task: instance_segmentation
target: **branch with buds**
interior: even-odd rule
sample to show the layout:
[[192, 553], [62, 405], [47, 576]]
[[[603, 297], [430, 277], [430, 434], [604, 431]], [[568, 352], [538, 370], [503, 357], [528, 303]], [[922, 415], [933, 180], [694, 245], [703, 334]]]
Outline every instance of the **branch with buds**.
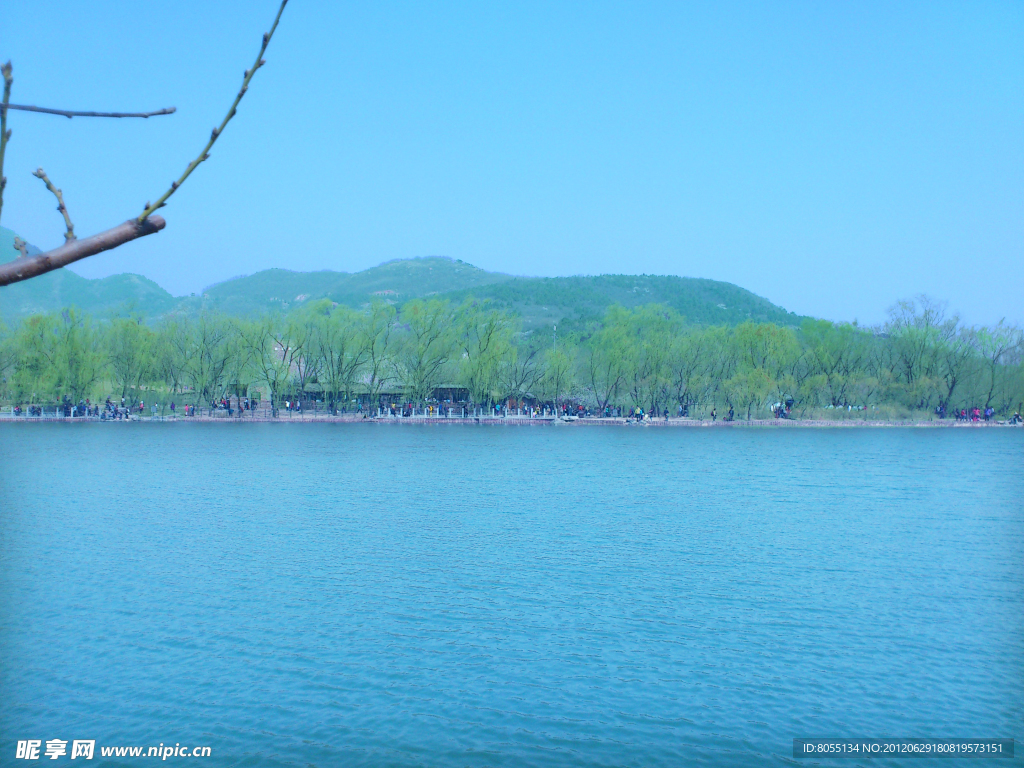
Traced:
[[12, 133], [7, 127], [7, 107], [9, 103], [11, 88], [13, 82], [12, 65], [9, 61], [0, 67], [0, 73], [3, 77], [4, 81], [3, 97], [0, 103], [0, 213], [2, 213], [3, 199], [3, 194], [6, 184], [6, 178], [3, 174], [3, 165], [6, 146]]
[[277, 27], [288, 0], [282, 0], [281, 4], [270, 31], [263, 35], [261, 49], [252, 68], [245, 71], [242, 85], [233, 102], [227, 114], [219, 126], [214, 128], [206, 145], [197, 158], [190, 163], [180, 178], [173, 182], [168, 190], [153, 204], [147, 203], [144, 210], [138, 218], [139, 223], [143, 221], [154, 212], [165, 205], [167, 200], [181, 185], [201, 163], [209, 159], [209, 152], [230, 121], [235, 115], [240, 102], [248, 90], [249, 84], [256, 71], [266, 63], [263, 56]]
[[66, 241], [77, 239], [74, 233], [74, 226], [70, 218], [62, 196], [62, 191], [54, 186], [43, 169], [40, 167], [32, 174], [44, 182], [48, 190], [57, 198], [58, 204], [57, 210], [63, 215], [66, 225], [67, 230], [65, 234]]
[[131, 219], [118, 226], [96, 235], [82, 239], [69, 240], [63, 245], [48, 252], [31, 257], [18, 259], [0, 265], [0, 286], [22, 281], [68, 265], [76, 261], [119, 246], [137, 238], [160, 231], [167, 225], [161, 216], [151, 216], [144, 223]]
[[[151, 112], [132, 113], [126, 112], [106, 112], [65, 110], [24, 105], [10, 104], [9, 100], [13, 79], [13, 65], [9, 61], [0, 68], [4, 81], [3, 100], [0, 104], [0, 213], [2, 213], [3, 197], [6, 180], [2, 173], [5, 151], [12, 132], [6, 128], [8, 110], [17, 110], [65, 116], [69, 119], [76, 116], [114, 118], [148, 118], [152, 116], [174, 114], [177, 108], [171, 107]], [[59, 190], [55, 190], [44, 176], [38, 176], [41, 169], [33, 175], [44, 179], [48, 187], [58, 198], [59, 205], [58, 210], [62, 211], [69, 230], [65, 235], [65, 239], [73, 239], [73, 227], [67, 215]]]
[[[27, 257], [27, 245], [21, 240], [21, 248], [16, 241], [15, 247], [21, 251], [21, 258], [0, 265], [0, 286], [31, 278], [62, 267], [81, 259], [121, 245], [137, 238], [160, 231], [166, 226], [165, 219], [153, 213], [165, 205], [167, 200], [200, 164], [209, 158], [209, 151], [235, 114], [255, 72], [266, 63], [263, 56], [276, 29], [288, 0], [282, 1], [270, 31], [264, 34], [260, 51], [253, 67], [245, 71], [242, 86], [223, 121], [212, 132], [209, 140], [200, 155], [154, 204], [147, 203], [140, 216], [97, 235], [80, 240], [75, 237], [71, 220], [64, 204], [61, 190], [55, 188], [41, 168], [34, 173], [58, 199], [58, 209], [64, 217], [67, 228], [64, 245], [51, 251], [31, 257]], [[70, 118], [77, 116], [104, 117], [137, 117], [141, 118], [174, 113], [174, 107], [146, 113], [111, 113], [70, 111], [10, 104], [9, 99], [12, 81], [12, 68], [9, 62], [1, 68], [5, 83], [3, 101], [0, 105], [0, 212], [2, 212], [3, 190], [6, 180], [2, 175], [4, 151], [11, 132], [6, 128], [8, 111], [12, 109], [60, 115]]]
[[173, 114], [177, 111], [175, 107], [171, 107], [149, 112], [108, 112], [64, 110], [26, 105], [6, 104], [4, 109], [8, 109], [64, 116], [68, 118], [79, 117], [126, 118], [147, 118], [155, 116]]

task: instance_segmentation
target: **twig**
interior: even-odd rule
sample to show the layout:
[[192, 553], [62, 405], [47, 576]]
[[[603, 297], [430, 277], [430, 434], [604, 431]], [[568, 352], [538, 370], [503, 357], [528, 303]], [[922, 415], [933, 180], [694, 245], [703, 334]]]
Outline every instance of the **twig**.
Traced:
[[40, 167], [32, 174], [44, 182], [48, 190], [57, 198], [58, 204], [57, 210], [63, 215], [66, 225], [67, 230], [65, 234], [66, 241], [75, 240], [74, 226], [70, 218], [62, 196], [62, 191], [54, 186], [46, 174], [44, 170]]
[[[176, 108], [172, 107], [150, 112], [134, 113], [61, 110], [27, 105], [9, 104], [9, 97], [13, 81], [11, 62], [9, 61], [0, 68], [4, 78], [4, 89], [3, 100], [0, 104], [0, 213], [2, 213], [3, 197], [6, 180], [2, 173], [5, 150], [11, 133], [6, 127], [8, 110], [12, 109], [17, 110], [65, 116], [70, 119], [75, 116], [113, 118], [148, 118], [152, 116], [172, 114], [176, 112]], [[74, 239], [73, 228], [64, 207], [59, 191], [55, 191], [46, 179], [48, 187], [58, 196], [60, 204], [59, 210], [63, 213], [68, 226], [68, 232], [65, 236], [67, 240]]]
[[226, 116], [220, 125], [213, 129], [209, 140], [203, 150], [196, 159], [191, 162], [182, 175], [177, 181], [172, 182], [171, 187], [152, 205], [147, 202], [145, 209], [137, 220], [141, 223], [154, 212], [165, 205], [167, 200], [184, 182], [200, 163], [208, 159], [210, 150], [231, 119], [235, 116], [237, 107], [247, 91], [250, 82], [256, 71], [266, 63], [263, 56], [275, 31], [288, 0], [282, 0], [278, 13], [269, 32], [263, 34], [262, 45], [253, 67], [245, 71], [243, 84]]
[[156, 111], [148, 112], [108, 112], [63, 110], [26, 105], [8, 104], [2, 109], [18, 110], [64, 116], [68, 118], [81, 117], [126, 118], [148, 118], [154, 116], [173, 114], [177, 111], [175, 107], [164, 108]]
[[0, 287], [21, 281], [58, 269], [76, 261], [119, 246], [137, 238], [157, 232], [166, 226], [165, 220], [160, 215], [152, 215], [142, 222], [132, 219], [104, 232], [84, 239], [69, 240], [63, 245], [48, 252], [27, 258], [20, 258], [0, 265]]
[[4, 81], [3, 101], [0, 105], [0, 214], [2, 214], [3, 194], [6, 184], [6, 178], [3, 174], [3, 165], [6, 146], [12, 133], [7, 128], [7, 107], [13, 82], [12, 71], [12, 65], [9, 61], [0, 68]]
[[28, 245], [26, 241], [21, 238], [16, 236], [13, 243], [13, 247], [20, 252], [20, 258], [27, 258], [28, 255], [27, 248]]

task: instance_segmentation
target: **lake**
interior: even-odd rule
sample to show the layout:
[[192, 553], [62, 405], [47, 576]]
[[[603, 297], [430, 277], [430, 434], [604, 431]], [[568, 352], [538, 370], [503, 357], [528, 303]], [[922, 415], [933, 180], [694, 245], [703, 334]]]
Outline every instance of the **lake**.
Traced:
[[680, 429], [342, 424], [0, 424], [0, 725], [2, 764], [10, 763], [18, 739], [92, 739], [99, 745], [205, 744], [213, 753], [202, 765], [275, 766], [554, 766], [811, 765], [791, 756], [796, 737], [1024, 737], [1024, 429]]

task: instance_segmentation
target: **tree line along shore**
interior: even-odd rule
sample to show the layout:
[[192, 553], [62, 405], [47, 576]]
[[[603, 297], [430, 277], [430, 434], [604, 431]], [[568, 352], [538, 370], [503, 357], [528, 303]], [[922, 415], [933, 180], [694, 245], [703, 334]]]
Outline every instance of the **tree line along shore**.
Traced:
[[162, 416], [173, 402], [176, 415], [232, 409], [279, 418], [281, 410], [328, 415], [548, 414], [721, 420], [754, 421], [775, 418], [908, 422], [961, 417], [1011, 421], [1024, 402], [1024, 337], [1020, 328], [1003, 322], [987, 327], [968, 326], [937, 303], [924, 297], [895, 304], [886, 323], [875, 328], [807, 319], [797, 327], [750, 321], [731, 327], [694, 325], [666, 306], [611, 307], [602, 319], [573, 325], [571, 330], [522, 331], [515, 314], [485, 301], [417, 299], [398, 306], [378, 299], [359, 310], [321, 300], [291, 313], [242, 318], [207, 312], [169, 317], [152, 326], [131, 313], [105, 318], [90, 317], [73, 308], [32, 316], [0, 331], [0, 397], [8, 413], [51, 413], [108, 400], [130, 412], [157, 406]]

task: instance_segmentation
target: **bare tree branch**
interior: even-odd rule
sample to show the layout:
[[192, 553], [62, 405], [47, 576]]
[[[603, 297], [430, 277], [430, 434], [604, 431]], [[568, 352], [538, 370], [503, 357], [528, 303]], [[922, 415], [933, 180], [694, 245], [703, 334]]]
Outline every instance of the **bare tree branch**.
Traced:
[[64, 110], [32, 106], [28, 105], [6, 104], [2, 109], [7, 109], [49, 114], [64, 116], [68, 118], [79, 117], [126, 118], [147, 118], [154, 116], [173, 114], [177, 111], [175, 107], [164, 108], [156, 111], [148, 112], [108, 112]]
[[104, 232], [82, 239], [69, 240], [63, 245], [48, 252], [27, 258], [20, 258], [0, 265], [0, 287], [41, 275], [60, 268], [79, 260], [119, 246], [137, 238], [157, 232], [167, 226], [162, 216], [154, 215], [141, 222], [136, 219], [132, 219]]
[[[4, 91], [3, 100], [0, 104], [0, 213], [2, 213], [3, 197], [6, 180], [2, 173], [5, 149], [11, 133], [6, 127], [7, 117], [9, 109], [60, 115], [69, 118], [79, 116], [117, 118], [147, 118], [151, 116], [171, 114], [177, 112], [175, 107], [166, 108], [152, 112], [139, 113], [82, 111], [62, 110], [26, 105], [9, 104], [9, 97], [13, 81], [11, 62], [9, 61], [0, 68], [4, 79]], [[68, 231], [65, 236], [67, 240], [74, 239], [73, 227], [68, 216], [59, 190], [55, 190], [45, 175], [39, 176], [41, 169], [35, 174], [45, 181], [48, 187], [58, 198], [59, 208], [67, 223]]]
[[250, 82], [256, 71], [265, 64], [263, 56], [277, 27], [288, 0], [282, 0], [278, 13], [269, 32], [264, 34], [260, 51], [252, 68], [245, 71], [243, 84], [226, 116], [220, 125], [213, 129], [209, 140], [204, 148], [197, 158], [191, 162], [182, 175], [177, 181], [172, 182], [171, 186], [156, 202], [151, 205], [147, 203], [145, 209], [137, 219], [140, 223], [157, 210], [165, 205], [167, 200], [200, 164], [209, 158], [209, 151], [229, 122], [236, 115], [236, 110], [241, 100], [247, 91]]
[[40, 167], [32, 174], [44, 182], [47, 188], [58, 199], [58, 205], [57, 210], [63, 215], [66, 225], [67, 230], [65, 234], [66, 241], [77, 239], [74, 233], [74, 226], [70, 218], [62, 196], [62, 191], [54, 186], [46, 174], [44, 170]]
[[[288, 0], [283, 0], [270, 30], [263, 35], [262, 45], [254, 66], [245, 72], [242, 86], [222, 123], [214, 129], [208, 142], [198, 158], [190, 163], [183, 175], [152, 206], [147, 202], [141, 215], [107, 231], [81, 240], [76, 239], [60, 190], [56, 190], [40, 168], [35, 175], [42, 179], [57, 198], [68, 229], [65, 244], [51, 251], [27, 258], [25, 247], [21, 246], [22, 257], [0, 265], [0, 287], [22, 281], [68, 265], [76, 261], [119, 246], [134, 239], [157, 232], [166, 226], [165, 219], [154, 214], [189, 176], [199, 164], [209, 158], [209, 151], [228, 123], [233, 118], [255, 72], [266, 63], [263, 56], [279, 22]], [[2, 144], [0, 148], [0, 178], [2, 178], [2, 157], [10, 133], [6, 128], [6, 119], [9, 108], [71, 116], [124, 117], [144, 117], [175, 112], [173, 108], [151, 113], [109, 113], [73, 112], [8, 104], [11, 85], [11, 66], [9, 62], [1, 68], [5, 83], [3, 102], [0, 106], [0, 117], [2, 121]], [[0, 186], [0, 210], [2, 210], [2, 186]]]
[[12, 133], [7, 128], [7, 107], [13, 82], [12, 71], [12, 65], [9, 61], [0, 68], [4, 81], [3, 99], [0, 105], [0, 214], [2, 214], [3, 194], [6, 184], [6, 178], [3, 174], [3, 165], [6, 146]]

